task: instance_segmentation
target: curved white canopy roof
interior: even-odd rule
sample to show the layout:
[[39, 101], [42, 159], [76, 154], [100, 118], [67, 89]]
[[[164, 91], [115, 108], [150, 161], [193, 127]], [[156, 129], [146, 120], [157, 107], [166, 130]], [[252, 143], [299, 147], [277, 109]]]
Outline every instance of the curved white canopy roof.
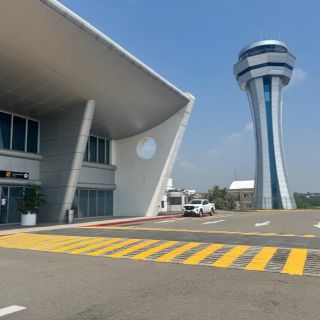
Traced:
[[92, 99], [97, 102], [93, 126], [96, 132], [114, 139], [124, 138], [147, 130], [166, 120], [184, 106], [190, 99], [190, 95], [185, 94], [119, 46], [109, 38], [55, 0], [1, 0], [0, 7], [0, 108], [18, 113], [22, 112], [41, 119], [53, 112], [64, 111], [68, 106]]

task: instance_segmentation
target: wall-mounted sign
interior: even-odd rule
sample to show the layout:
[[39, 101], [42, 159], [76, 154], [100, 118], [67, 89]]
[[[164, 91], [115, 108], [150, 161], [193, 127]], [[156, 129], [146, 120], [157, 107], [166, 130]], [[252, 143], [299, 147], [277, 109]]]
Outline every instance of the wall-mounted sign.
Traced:
[[25, 179], [29, 179], [29, 173], [25, 172], [16, 172], [0, 170], [0, 177], [3, 178], [8, 178]]

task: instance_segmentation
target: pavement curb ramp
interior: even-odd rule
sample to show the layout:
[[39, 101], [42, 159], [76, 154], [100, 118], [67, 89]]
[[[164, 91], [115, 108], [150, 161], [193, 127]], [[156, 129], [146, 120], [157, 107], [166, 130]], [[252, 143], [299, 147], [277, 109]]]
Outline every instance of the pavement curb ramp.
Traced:
[[148, 221], [160, 220], [171, 219], [175, 219], [181, 217], [181, 213], [176, 215], [148, 217], [123, 218], [111, 220], [97, 221], [68, 224], [60, 224], [48, 226], [33, 227], [19, 228], [8, 229], [0, 231], [0, 237], [12, 234], [21, 233], [37, 232], [40, 231], [51, 230], [64, 229], [82, 227], [80, 228], [87, 227], [108, 226], [125, 224], [141, 222]]

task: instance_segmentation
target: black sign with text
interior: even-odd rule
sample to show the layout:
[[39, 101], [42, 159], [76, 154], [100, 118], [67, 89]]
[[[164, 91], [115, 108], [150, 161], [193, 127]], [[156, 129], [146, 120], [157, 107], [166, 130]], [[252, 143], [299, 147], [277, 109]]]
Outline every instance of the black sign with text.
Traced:
[[16, 172], [0, 170], [0, 178], [8, 178], [25, 179], [29, 179], [29, 173], [25, 172]]

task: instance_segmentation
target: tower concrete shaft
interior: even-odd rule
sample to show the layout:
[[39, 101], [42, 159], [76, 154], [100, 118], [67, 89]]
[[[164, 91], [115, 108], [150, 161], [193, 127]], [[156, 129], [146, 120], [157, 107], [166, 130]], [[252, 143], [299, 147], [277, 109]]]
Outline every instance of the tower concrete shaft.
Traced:
[[282, 88], [289, 83], [294, 65], [295, 61], [295, 57], [290, 53], [286, 45], [282, 42], [274, 40], [264, 40], [252, 44], [240, 51], [239, 60], [234, 67], [234, 73], [239, 85], [241, 89], [247, 92], [249, 102], [251, 110], [254, 127], [256, 147], [256, 162], [255, 179], [254, 206], [257, 209], [292, 209], [297, 208], [292, 194], [289, 189], [287, 173], [283, 148], [282, 123]]

